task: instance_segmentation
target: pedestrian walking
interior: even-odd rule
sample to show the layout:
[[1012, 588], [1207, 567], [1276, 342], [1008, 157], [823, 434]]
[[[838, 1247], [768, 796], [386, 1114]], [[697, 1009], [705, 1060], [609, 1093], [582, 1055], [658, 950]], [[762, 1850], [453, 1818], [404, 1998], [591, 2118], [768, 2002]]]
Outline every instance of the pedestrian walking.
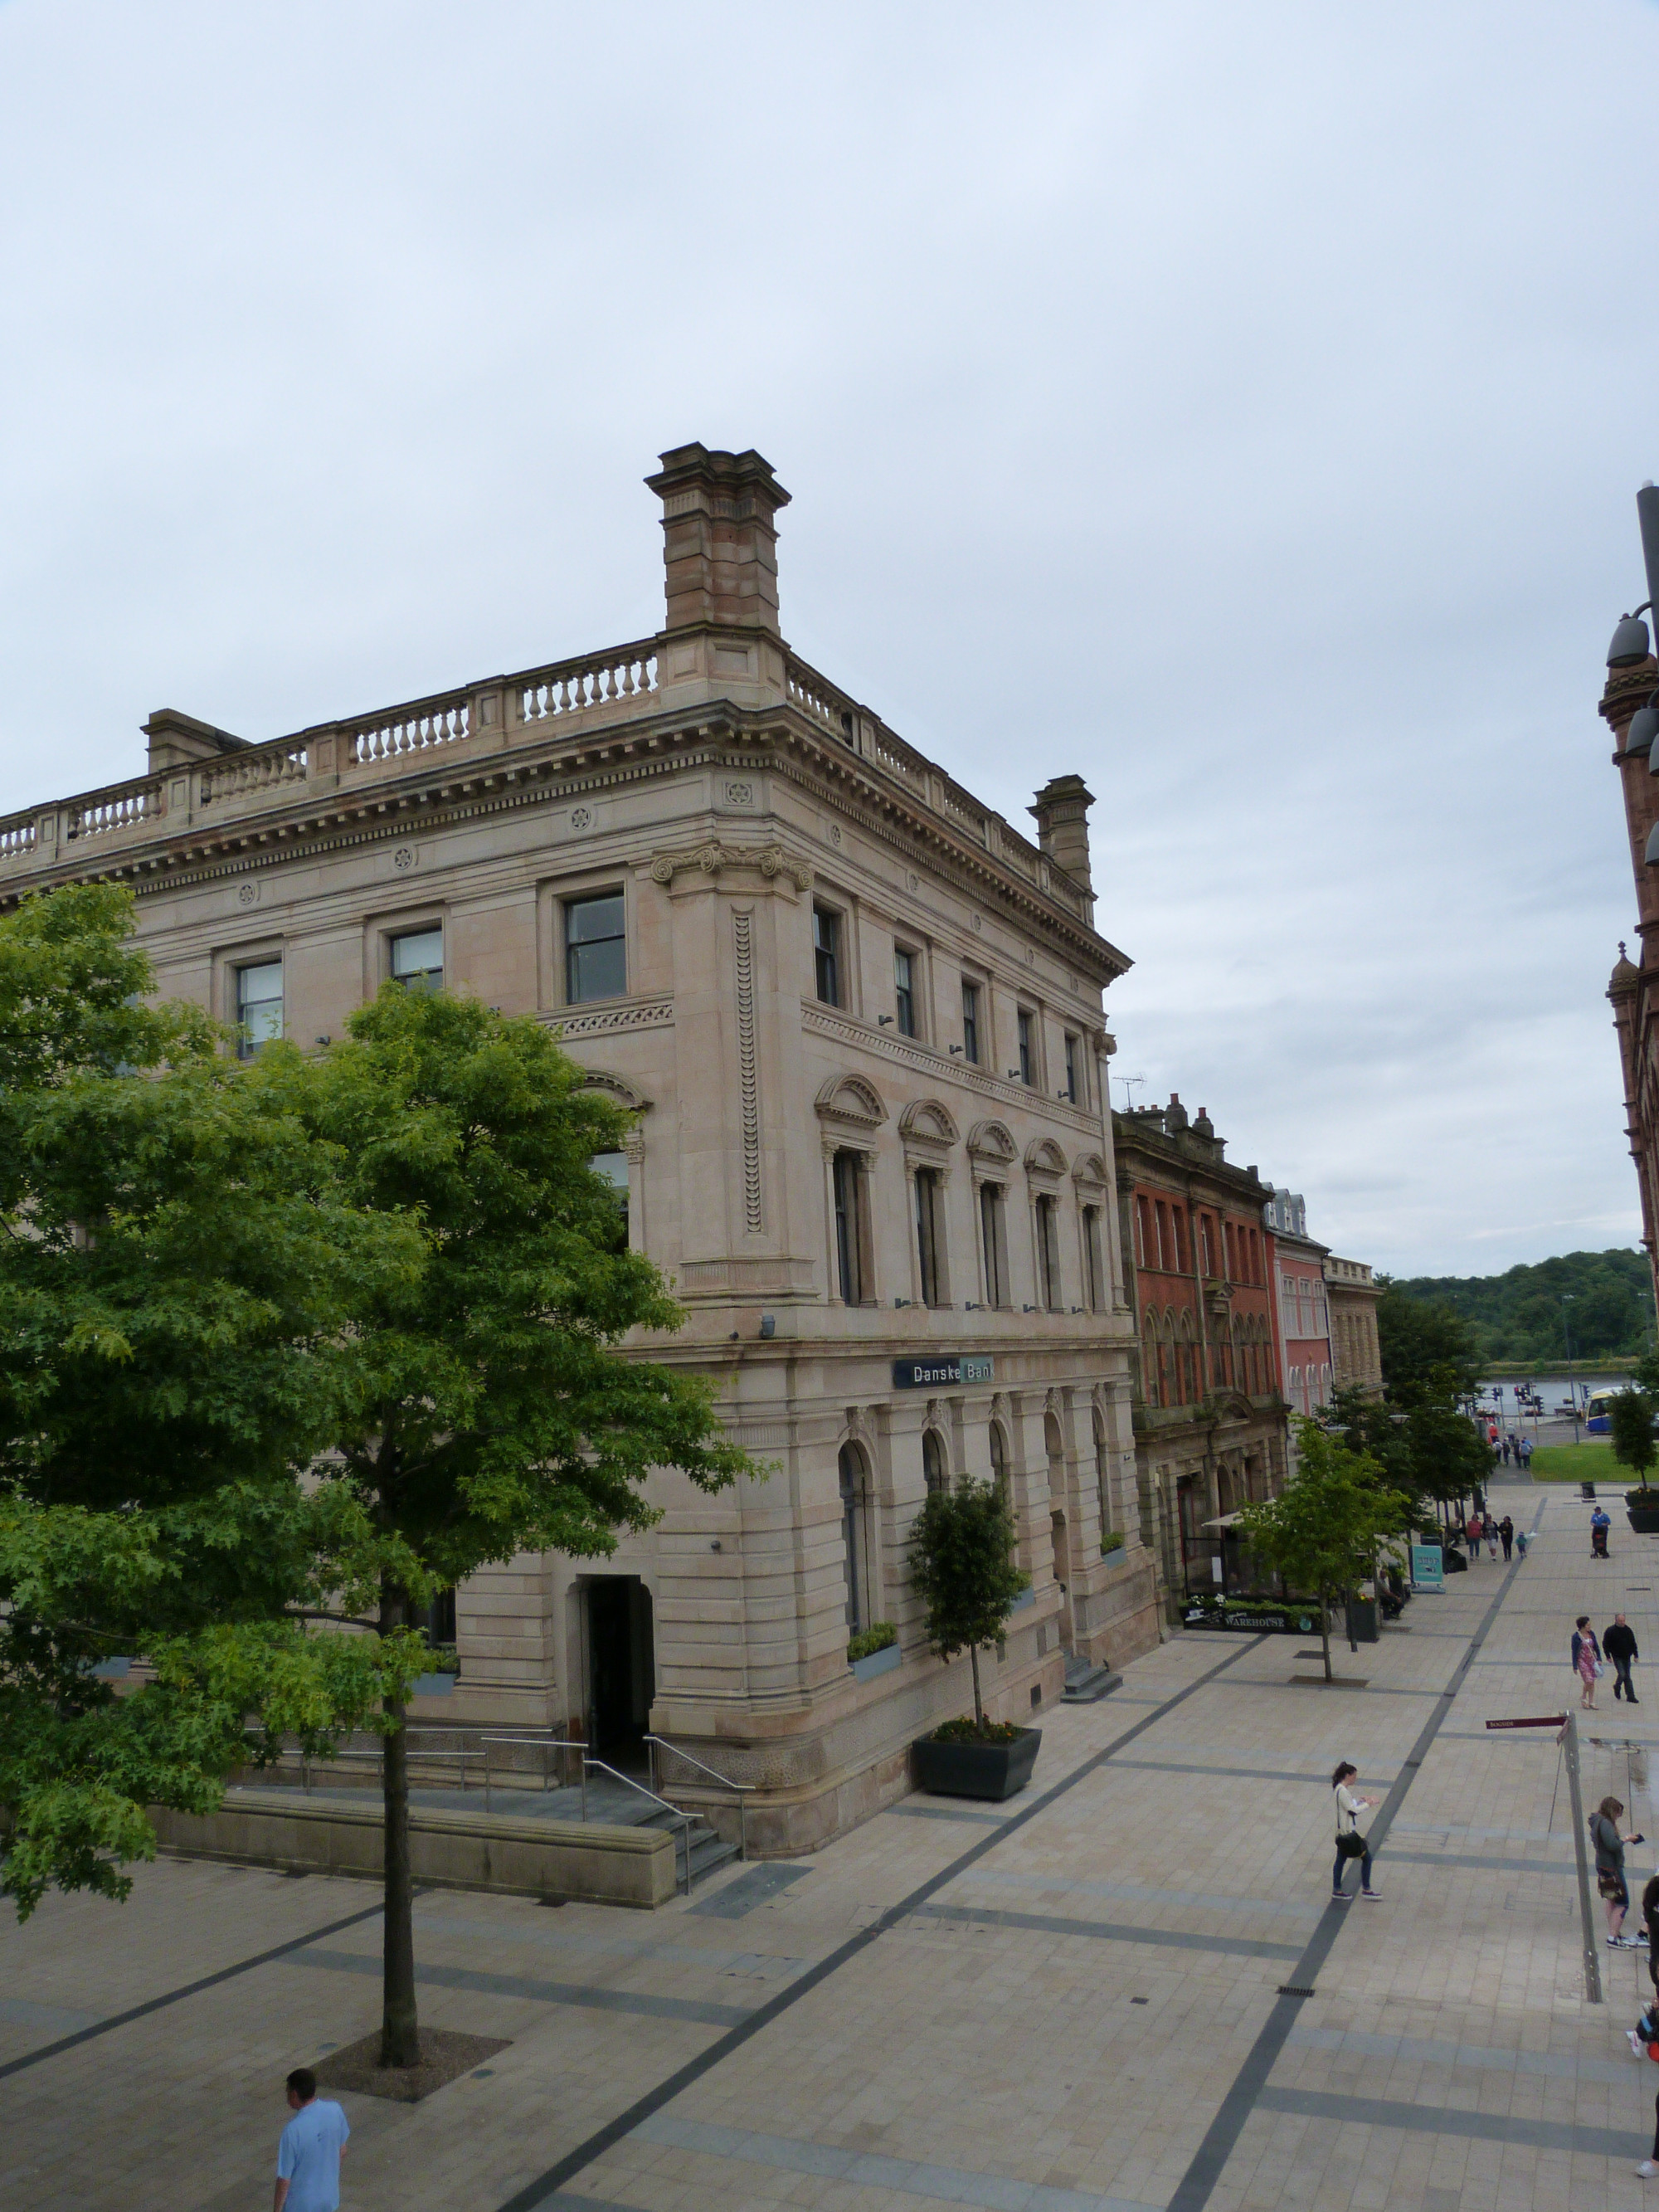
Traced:
[[1520, 1559], [1523, 1560], [1527, 1555], [1531, 1538], [1530, 1532], [1523, 1528], [1516, 1532], [1515, 1540]]
[[316, 2077], [310, 2069], [299, 2068], [286, 2076], [287, 2101], [294, 2116], [283, 2128], [279, 2142], [273, 2212], [337, 2212], [340, 2203], [339, 2166], [351, 2132], [344, 2112], [337, 2102], [318, 2100]]
[[1603, 1652], [1615, 1666], [1615, 1701], [1622, 1697], [1632, 1704], [1639, 1701], [1634, 1691], [1631, 1671], [1632, 1664], [1639, 1656], [1637, 1640], [1624, 1613], [1620, 1612], [1601, 1638]]
[[[1626, 2032], [1634, 2057], [1646, 2057], [1650, 2040], [1659, 2039], [1659, 1875], [1646, 1883], [1642, 1899], [1642, 1909], [1649, 1939], [1649, 1972], [1655, 1993], [1637, 2030]], [[1645, 2179], [1659, 2178], [1659, 2097], [1656, 2098], [1656, 2140], [1652, 2155], [1636, 2168], [1638, 2175]], [[1649, 2029], [1656, 2031], [1652, 2037], [1643, 2032]]]
[[1618, 1824], [1625, 1808], [1620, 1801], [1612, 1796], [1605, 1797], [1589, 1823], [1595, 1852], [1598, 1890], [1606, 1905], [1608, 1932], [1607, 1941], [1610, 1948], [1640, 1948], [1644, 1947], [1641, 1936], [1623, 1935], [1622, 1925], [1629, 1903], [1624, 1869], [1625, 1845], [1644, 1840], [1639, 1832], [1621, 1837]]
[[1483, 1516], [1483, 1534], [1487, 1544], [1489, 1558], [1496, 1560], [1498, 1550], [1498, 1525], [1489, 1510]]
[[1603, 1559], [1608, 1559], [1608, 1535], [1611, 1525], [1611, 1517], [1598, 1503], [1591, 1516], [1592, 1556]]
[[1511, 1516], [1506, 1514], [1498, 1524], [1498, 1533], [1502, 1545], [1504, 1559], [1510, 1561], [1516, 1532]]
[[1601, 1655], [1587, 1614], [1577, 1618], [1571, 1643], [1571, 1663], [1581, 1680], [1581, 1710], [1595, 1711], [1595, 1681], [1602, 1670]]
[[1482, 1530], [1482, 1518], [1478, 1510], [1472, 1510], [1465, 1525], [1465, 1531], [1470, 1566], [1474, 1564], [1478, 1557]]
[[1528, 1437], [1522, 1437], [1521, 1446], [1523, 1470], [1529, 1475], [1531, 1463], [1534, 1448], [1534, 1440]]
[[1349, 1898], [1342, 1885], [1346, 1863], [1352, 1857], [1361, 1858], [1362, 1898], [1376, 1902], [1382, 1893], [1372, 1887], [1372, 1854], [1367, 1840], [1358, 1830], [1360, 1813], [1378, 1802], [1348, 1786], [1357, 1778], [1357, 1769], [1351, 1762], [1340, 1762], [1331, 1777], [1337, 1805], [1336, 1853], [1333, 1875], [1333, 1900], [1345, 1904]]

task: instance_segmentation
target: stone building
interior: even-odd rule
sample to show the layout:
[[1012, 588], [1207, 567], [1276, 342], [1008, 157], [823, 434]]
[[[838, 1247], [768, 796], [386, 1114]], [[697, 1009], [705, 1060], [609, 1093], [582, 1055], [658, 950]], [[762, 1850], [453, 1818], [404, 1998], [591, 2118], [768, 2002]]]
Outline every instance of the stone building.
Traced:
[[1310, 1417], [1328, 1402], [1334, 1366], [1323, 1267], [1329, 1249], [1307, 1235], [1305, 1200], [1301, 1195], [1275, 1188], [1263, 1208], [1264, 1224], [1273, 1232], [1275, 1249], [1275, 1304], [1285, 1396], [1291, 1412]]
[[1206, 1111], [1190, 1120], [1177, 1095], [1167, 1105], [1114, 1115], [1121, 1239], [1138, 1334], [1138, 1388], [1133, 1415], [1142, 1541], [1156, 1554], [1165, 1617], [1177, 1622], [1187, 1592], [1237, 1585], [1238, 1552], [1221, 1524], [1243, 1503], [1273, 1495], [1284, 1483], [1287, 1435], [1274, 1311], [1274, 1240], [1262, 1217], [1267, 1193], [1255, 1169], [1231, 1166]]
[[[687, 446], [662, 456], [666, 618], [657, 635], [252, 744], [172, 709], [150, 716], [147, 772], [116, 787], [35, 806], [0, 824], [0, 896], [92, 876], [130, 883], [162, 992], [194, 999], [248, 1035], [322, 1044], [387, 980], [446, 986], [542, 1022], [635, 1118], [625, 1152], [604, 1164], [626, 1194], [630, 1235], [673, 1279], [688, 1322], [661, 1356], [713, 1376], [730, 1431], [775, 1469], [769, 1479], [712, 1498], [667, 1474], [653, 1479], [661, 1522], [602, 1562], [521, 1556], [456, 1593], [459, 1682], [426, 1717], [552, 1728], [629, 1762], [647, 1730], [753, 1790], [748, 1833], [763, 1852], [805, 1850], [906, 1790], [909, 1741], [965, 1705], [969, 1669], [930, 1656], [905, 1567], [909, 1528], [928, 1486], [976, 1474], [1007, 1486], [1032, 1590], [984, 1673], [995, 1713], [1025, 1717], [1060, 1695], [1067, 1658], [1116, 1662], [1158, 1640], [1153, 1562], [1142, 1543], [1131, 1405], [1134, 1330], [1118, 1231], [1102, 994], [1128, 963], [1095, 928], [1085, 786], [1061, 775], [1036, 797], [1035, 844], [789, 650], [780, 632], [775, 516], [788, 497], [763, 459]], [[849, 1632], [893, 1622], [897, 1645], [852, 1669]]]
[[1358, 1386], [1372, 1396], [1382, 1396], [1383, 1383], [1376, 1310], [1383, 1288], [1374, 1280], [1371, 1266], [1330, 1255], [1326, 1257], [1324, 1271], [1336, 1387]]

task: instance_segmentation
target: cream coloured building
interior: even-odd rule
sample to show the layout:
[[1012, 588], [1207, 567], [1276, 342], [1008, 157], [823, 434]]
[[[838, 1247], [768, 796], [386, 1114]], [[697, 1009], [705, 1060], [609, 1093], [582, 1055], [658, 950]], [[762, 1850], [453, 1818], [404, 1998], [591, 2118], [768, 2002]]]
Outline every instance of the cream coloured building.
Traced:
[[[570, 1053], [636, 1115], [626, 1154], [606, 1164], [627, 1190], [630, 1235], [673, 1279], [688, 1320], [664, 1355], [713, 1375], [731, 1431], [775, 1469], [769, 1480], [710, 1498], [671, 1474], [654, 1479], [660, 1522], [604, 1562], [525, 1556], [457, 1593], [460, 1680], [427, 1714], [578, 1733], [625, 1764], [647, 1729], [753, 1788], [750, 1849], [804, 1850], [906, 1790], [909, 1741], [967, 1701], [966, 1659], [945, 1668], [927, 1651], [904, 1563], [909, 1526], [927, 1486], [969, 1473], [1007, 1482], [1033, 1589], [985, 1674], [999, 1715], [1025, 1719], [1060, 1695], [1067, 1662], [1121, 1661], [1158, 1639], [1153, 1564], [1141, 1540], [1129, 1398], [1134, 1324], [1125, 1303], [1101, 994], [1127, 963], [1095, 929], [1085, 786], [1063, 774], [1038, 794], [1035, 845], [790, 652], [779, 630], [775, 514], [787, 500], [766, 461], [688, 446], [662, 457], [666, 619], [657, 636], [252, 744], [171, 710], [150, 717], [146, 774], [0, 822], [0, 896], [94, 875], [131, 883], [161, 986], [262, 1036], [320, 1044], [388, 977], [425, 978], [556, 1027]], [[897, 1626], [895, 1651], [848, 1665], [849, 1633], [879, 1621]]]

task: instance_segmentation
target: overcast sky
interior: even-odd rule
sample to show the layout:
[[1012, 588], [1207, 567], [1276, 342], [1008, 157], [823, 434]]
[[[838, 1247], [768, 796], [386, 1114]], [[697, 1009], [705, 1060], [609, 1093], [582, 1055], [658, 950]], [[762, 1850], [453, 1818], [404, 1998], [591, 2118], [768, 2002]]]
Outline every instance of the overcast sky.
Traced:
[[639, 481], [673, 443], [760, 448], [793, 494], [779, 544], [784, 633], [800, 653], [1020, 823], [1036, 784], [1075, 768], [1092, 786], [1099, 925], [1137, 963], [1107, 998], [1122, 1073], [1210, 1111], [1234, 1158], [1306, 1194], [1313, 1233], [1396, 1273], [1472, 1273], [1640, 1234], [1604, 988], [1634, 910], [1616, 776], [1595, 708], [1612, 621], [1644, 596], [1632, 495], [1659, 466], [1655, 138], [1659, 10], [1644, 0], [1407, 5], [767, 5], [74, 4], [0, 0], [0, 392], [4, 416], [0, 809], [141, 773], [144, 715], [165, 702], [253, 738], [653, 631], [662, 618], [658, 505]]

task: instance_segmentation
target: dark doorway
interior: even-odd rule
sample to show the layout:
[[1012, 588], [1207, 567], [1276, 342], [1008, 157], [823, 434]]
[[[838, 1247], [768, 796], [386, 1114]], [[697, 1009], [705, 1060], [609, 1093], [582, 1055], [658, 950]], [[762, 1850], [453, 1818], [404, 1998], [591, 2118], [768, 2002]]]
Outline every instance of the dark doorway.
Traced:
[[649, 1594], [637, 1577], [596, 1577], [586, 1584], [589, 1693], [593, 1755], [623, 1771], [644, 1770], [647, 1763], [646, 1735], [655, 1690], [652, 1609]]

